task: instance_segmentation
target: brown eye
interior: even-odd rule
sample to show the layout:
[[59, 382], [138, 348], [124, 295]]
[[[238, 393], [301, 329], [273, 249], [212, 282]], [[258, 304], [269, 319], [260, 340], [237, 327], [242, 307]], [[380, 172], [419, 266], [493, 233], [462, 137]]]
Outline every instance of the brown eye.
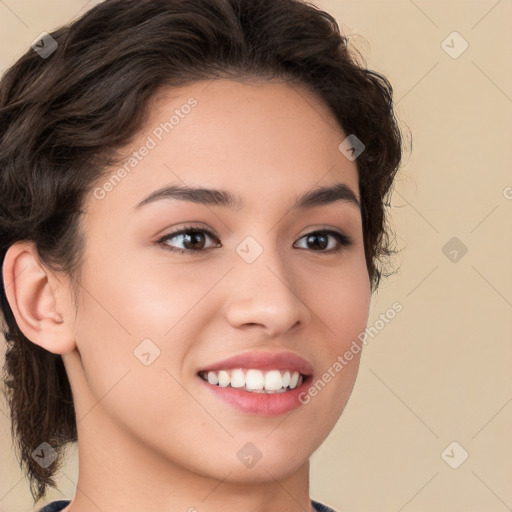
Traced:
[[[308, 234], [301, 238], [306, 240], [307, 248], [315, 247], [318, 249], [313, 249], [314, 252], [324, 252], [328, 253], [339, 252], [344, 248], [350, 246], [353, 242], [351, 238], [341, 233], [331, 230], [320, 230]], [[328, 250], [324, 250], [329, 246], [329, 237], [334, 238], [337, 242], [338, 246]]]
[[[217, 237], [210, 231], [206, 229], [194, 227], [186, 227], [168, 234], [157, 241], [158, 244], [163, 245], [166, 250], [183, 254], [198, 254], [206, 252], [207, 249], [215, 248], [215, 246], [205, 248], [207, 237], [218, 241]], [[316, 252], [330, 254], [339, 252], [353, 243], [353, 240], [348, 236], [333, 230], [319, 230], [301, 237], [301, 240], [305, 239], [307, 247], [304, 248]], [[178, 239], [183, 246], [182, 248], [171, 246], [168, 241]], [[330, 240], [335, 240], [334, 247], [329, 248]]]
[[[205, 242], [208, 237], [216, 239], [215, 235], [208, 230], [190, 227], [186, 227], [177, 231], [164, 236], [157, 243], [162, 245], [169, 251], [181, 253], [196, 253], [205, 252]], [[168, 244], [168, 241], [180, 237], [183, 248], [179, 248], [173, 247]]]

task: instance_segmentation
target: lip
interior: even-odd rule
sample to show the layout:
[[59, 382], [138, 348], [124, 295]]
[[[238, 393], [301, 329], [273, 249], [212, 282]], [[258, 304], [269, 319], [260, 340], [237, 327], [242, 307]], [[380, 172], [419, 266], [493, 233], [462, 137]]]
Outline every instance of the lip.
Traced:
[[271, 417], [287, 413], [305, 404], [300, 399], [310, 386], [313, 379], [311, 375], [305, 378], [300, 386], [292, 390], [281, 393], [272, 394], [258, 393], [253, 393], [230, 387], [221, 387], [211, 384], [198, 376], [200, 381], [213, 395], [226, 404], [242, 412], [254, 415]]
[[[287, 351], [274, 352], [264, 351], [250, 351], [219, 361], [199, 369], [197, 377], [203, 385], [221, 401], [242, 412], [260, 416], [274, 416], [286, 413], [301, 406], [300, 396], [307, 390], [313, 379], [313, 367], [310, 362], [294, 353]], [[225, 370], [235, 368], [267, 370], [295, 370], [303, 375], [303, 383], [295, 389], [280, 393], [269, 394], [263, 393], [254, 393], [231, 387], [222, 387], [211, 384], [198, 375], [202, 372]]]
[[242, 353], [198, 369], [197, 373], [204, 371], [215, 371], [238, 368], [249, 369], [270, 370], [274, 369], [281, 370], [295, 370], [306, 376], [311, 376], [313, 373], [313, 367], [311, 363], [305, 359], [292, 352], [284, 351], [278, 352], [256, 351]]

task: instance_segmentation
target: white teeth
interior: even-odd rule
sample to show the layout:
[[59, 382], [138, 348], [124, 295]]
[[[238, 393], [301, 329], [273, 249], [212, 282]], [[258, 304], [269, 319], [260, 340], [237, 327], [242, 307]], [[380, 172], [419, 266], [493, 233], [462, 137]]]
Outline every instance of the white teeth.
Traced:
[[225, 387], [229, 386], [251, 392], [258, 393], [281, 393], [290, 389], [294, 389], [303, 383], [303, 377], [298, 371], [288, 370], [284, 371], [274, 370], [263, 372], [257, 369], [233, 369], [227, 370], [201, 372], [200, 376], [211, 384]]
[[209, 371], [208, 374], [207, 378], [209, 383], [214, 385], [218, 384], [218, 377], [217, 373]]
[[277, 390], [287, 386], [283, 386], [283, 379], [280, 372], [277, 370], [273, 370], [268, 372], [265, 376], [265, 381], [264, 386], [266, 390]]
[[232, 371], [231, 376], [231, 386], [235, 388], [241, 388], [245, 386], [246, 385], [245, 378], [243, 371], [241, 369], [237, 369]]
[[227, 387], [230, 383], [230, 375], [225, 371], [220, 371], [218, 374], [218, 385], [221, 387]]
[[297, 386], [299, 378], [299, 376], [298, 372], [293, 372], [291, 375], [290, 380], [289, 387], [293, 389]]
[[251, 369], [247, 371], [246, 377], [246, 381], [245, 386], [248, 391], [255, 390], [263, 390], [264, 384], [265, 384], [265, 380], [262, 372], [258, 370]]

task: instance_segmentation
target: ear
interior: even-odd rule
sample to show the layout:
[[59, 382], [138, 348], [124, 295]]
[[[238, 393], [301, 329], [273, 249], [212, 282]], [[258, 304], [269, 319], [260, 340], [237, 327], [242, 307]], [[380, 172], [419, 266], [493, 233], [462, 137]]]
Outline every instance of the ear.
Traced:
[[62, 354], [73, 351], [76, 345], [74, 333], [72, 328], [75, 318], [75, 313], [69, 287], [68, 280], [60, 281], [55, 275], [41, 263], [34, 242], [24, 241], [11, 245], [6, 254], [2, 270], [6, 296], [9, 304], [19, 328], [29, 340], [50, 352]]

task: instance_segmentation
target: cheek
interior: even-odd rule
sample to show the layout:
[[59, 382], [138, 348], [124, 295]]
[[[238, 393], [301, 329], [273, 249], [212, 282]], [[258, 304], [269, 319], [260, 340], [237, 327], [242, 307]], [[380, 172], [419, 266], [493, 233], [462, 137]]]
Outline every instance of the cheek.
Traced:
[[104, 322], [121, 324], [133, 338], [153, 338], [166, 340], [186, 324], [201, 301], [219, 278], [220, 270], [210, 271], [200, 264], [186, 267], [180, 264], [178, 256], [172, 261], [166, 258], [163, 249], [155, 247], [140, 251], [140, 255], [129, 254], [117, 256], [99, 264], [99, 258], [96, 264], [91, 262], [90, 269], [97, 268], [95, 272], [89, 271], [88, 283], [93, 294], [109, 313], [95, 310]]
[[126, 430], [144, 432], [151, 430], [151, 425], [161, 420], [162, 411], [166, 411], [165, 418], [172, 418], [172, 411], [184, 409], [187, 397], [171, 375], [181, 381], [181, 363], [185, 354], [187, 337], [184, 332], [183, 309], [191, 309], [182, 302], [172, 300], [173, 292], [166, 297], [155, 292], [155, 288], [139, 274], [136, 279], [117, 279], [122, 275], [114, 270], [109, 276], [108, 282], [101, 283], [97, 274], [95, 281], [89, 280], [87, 288], [90, 294], [85, 293], [75, 326], [76, 340], [82, 363], [84, 397], [90, 404], [85, 410], [89, 410], [101, 401], [102, 408]]
[[[169, 369], [177, 378], [181, 377], [182, 363], [191, 342], [207, 320], [204, 312], [205, 296], [219, 278], [219, 272], [207, 272], [203, 270], [186, 271], [183, 265], [171, 265], [166, 261], [150, 262], [128, 256], [104, 257], [98, 255], [95, 260], [89, 259], [82, 276], [83, 292], [75, 329], [77, 342], [87, 379], [95, 395], [100, 398], [129, 371], [130, 380], [141, 371], [140, 380], [157, 387], [159, 382], [168, 381], [170, 377], [163, 368]], [[153, 362], [147, 368], [140, 359], [145, 357]], [[135, 399], [137, 388], [130, 392]], [[148, 352], [150, 356], [142, 356]]]
[[332, 342], [325, 345], [334, 350], [341, 350], [361, 333], [365, 330], [368, 318], [371, 298], [371, 290], [369, 278], [364, 258], [364, 254], [354, 253], [340, 263], [336, 268], [332, 267], [319, 270], [308, 279], [308, 294], [310, 298], [308, 303], [320, 320]]

